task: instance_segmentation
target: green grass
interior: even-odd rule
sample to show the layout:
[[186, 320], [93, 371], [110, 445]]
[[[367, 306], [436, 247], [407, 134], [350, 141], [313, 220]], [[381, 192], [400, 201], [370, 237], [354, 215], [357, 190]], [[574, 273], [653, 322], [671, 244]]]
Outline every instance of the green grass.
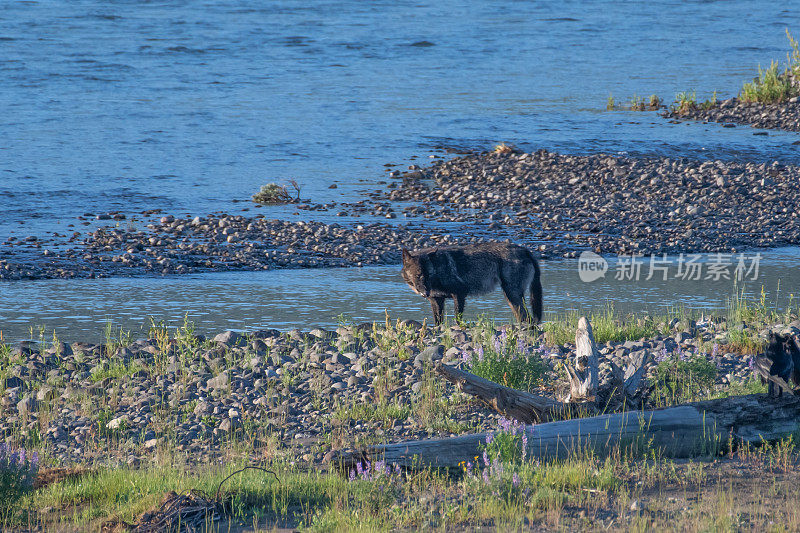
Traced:
[[[588, 317], [591, 324], [595, 340], [599, 344], [611, 341], [637, 340], [664, 332], [666, 325], [674, 317], [685, 318], [684, 313], [679, 310], [671, 312], [667, 315], [646, 315], [638, 317], [631, 315], [623, 316], [616, 312], [612, 304], [608, 304], [600, 311], [591, 313]], [[544, 324], [545, 337], [549, 345], [555, 345], [574, 344], [578, 321], [582, 315], [577, 311], [569, 311], [552, 317]]]
[[713, 395], [715, 379], [718, 373], [715, 364], [710, 361], [702, 354], [680, 354], [676, 353], [658, 362], [655, 369], [655, 374], [652, 379], [653, 387], [649, 399], [655, 407], [661, 407], [680, 404], [708, 399]]
[[796, 94], [796, 90], [792, 85], [790, 80], [786, 74], [787, 70], [781, 71], [779, 63], [773, 61], [768, 69], [758, 68], [759, 73], [758, 78], [744, 84], [740, 93], [740, 98], [746, 102], [757, 102], [765, 104], [772, 104], [784, 102]]
[[786, 101], [800, 93], [796, 85], [792, 85], [791, 75], [800, 76], [800, 47], [787, 28], [786, 34], [791, 46], [791, 51], [787, 56], [787, 64], [783, 67], [777, 62], [773, 60], [769, 68], [763, 69], [759, 64], [758, 71], [758, 77], [751, 81], [744, 84], [740, 93], [740, 98], [747, 102], [757, 102], [765, 104], [774, 104]]

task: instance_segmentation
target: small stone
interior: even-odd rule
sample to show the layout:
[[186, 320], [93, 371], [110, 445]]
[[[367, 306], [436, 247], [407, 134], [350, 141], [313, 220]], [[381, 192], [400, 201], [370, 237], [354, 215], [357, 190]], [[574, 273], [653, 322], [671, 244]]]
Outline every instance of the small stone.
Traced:
[[212, 389], [223, 388], [229, 385], [230, 380], [227, 372], [222, 372], [222, 373], [207, 381], [207, 386]]

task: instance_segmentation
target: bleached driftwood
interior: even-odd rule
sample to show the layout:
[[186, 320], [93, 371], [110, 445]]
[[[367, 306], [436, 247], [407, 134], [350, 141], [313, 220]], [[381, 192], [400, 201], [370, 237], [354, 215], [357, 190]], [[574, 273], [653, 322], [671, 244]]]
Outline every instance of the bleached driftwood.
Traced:
[[576, 350], [574, 367], [567, 363], [565, 365], [568, 375], [570, 386], [570, 392], [565, 401], [570, 402], [584, 402], [595, 403], [599, 379], [599, 357], [594, 338], [591, 325], [586, 317], [580, 317], [575, 339]]

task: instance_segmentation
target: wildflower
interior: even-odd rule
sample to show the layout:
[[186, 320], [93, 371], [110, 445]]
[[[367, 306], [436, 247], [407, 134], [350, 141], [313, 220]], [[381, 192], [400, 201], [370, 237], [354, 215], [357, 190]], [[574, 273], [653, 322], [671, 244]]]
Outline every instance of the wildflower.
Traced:
[[712, 351], [711, 353], [712, 357], [716, 357], [718, 353], [718, 347], [717, 343], [714, 343], [712, 347]]
[[472, 360], [472, 358], [469, 353], [465, 350], [462, 350], [462, 361], [466, 364], [470, 364]]
[[483, 462], [486, 467], [490, 466], [490, 464], [487, 451], [485, 449], [483, 452]]
[[493, 432], [488, 432], [486, 436], [486, 443], [487, 445], [491, 445], [494, 440], [494, 436]]
[[466, 464], [466, 473], [470, 476], [472, 475], [473, 471], [473, 465], [471, 461], [468, 461]]
[[517, 338], [517, 344], [516, 342], [517, 352], [522, 353], [525, 351], [525, 345], [524, 340], [520, 337], [521, 338]]
[[356, 470], [354, 469], [350, 469], [349, 475], [349, 479], [351, 482], [355, 481], [356, 477]]
[[755, 360], [754, 356], [750, 356], [750, 357], [748, 361], [748, 365], [750, 370], [753, 370], [755, 365]]
[[493, 336], [492, 341], [494, 349], [498, 354], [502, 352], [503, 347], [500, 340], [497, 336]]
[[400, 475], [401, 471], [401, 468], [399, 464], [397, 462], [394, 466], [394, 470], [395, 474]]
[[514, 488], [516, 488], [519, 486], [520, 482], [520, 480], [518, 474], [515, 472], [514, 471], [512, 478], [512, 483]]
[[528, 442], [527, 435], [527, 434], [523, 429], [522, 434], [522, 457], [523, 461], [525, 460]]
[[485, 468], [482, 472], [482, 478], [483, 476], [484, 483], [488, 484], [490, 481], [489, 477], [488, 468]]
[[478, 345], [477, 349], [478, 359], [479, 362], [482, 362], [484, 358], [484, 350], [482, 345]]
[[502, 331], [499, 339], [503, 348], [505, 348], [507, 344], [508, 339], [508, 335], [506, 330], [505, 327]]

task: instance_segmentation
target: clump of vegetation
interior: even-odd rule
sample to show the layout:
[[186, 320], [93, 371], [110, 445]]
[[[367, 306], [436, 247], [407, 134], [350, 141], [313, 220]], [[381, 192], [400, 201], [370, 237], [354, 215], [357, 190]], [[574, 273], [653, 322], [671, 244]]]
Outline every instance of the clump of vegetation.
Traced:
[[278, 204], [293, 203], [299, 201], [300, 188], [297, 182], [293, 179], [289, 181], [291, 186], [295, 191], [295, 196], [291, 195], [287, 187], [274, 183], [270, 183], [262, 186], [259, 192], [252, 196], [253, 201], [260, 204]]
[[649, 397], [656, 407], [674, 405], [710, 398], [717, 371], [716, 365], [707, 358], [705, 354], [677, 350], [669, 355], [665, 350], [656, 356], [657, 364], [652, 382], [655, 388]]
[[471, 354], [465, 352], [462, 356], [463, 360], [469, 367], [469, 371], [481, 377], [512, 388], [527, 391], [531, 390], [541, 382], [545, 372], [545, 366], [541, 357], [541, 347], [529, 346], [520, 332], [503, 328], [499, 335], [492, 334], [485, 344], [478, 344], [475, 353]]
[[786, 33], [791, 45], [792, 51], [787, 56], [787, 65], [782, 69], [778, 62], [772, 61], [769, 68], [763, 70], [759, 64], [759, 76], [751, 81], [744, 84], [740, 93], [740, 98], [746, 102], [756, 102], [766, 104], [773, 104], [780, 103], [800, 94], [800, 90], [795, 78], [800, 77], [800, 47], [789, 32], [787, 27]]
[[717, 91], [714, 91], [711, 98], [706, 100], [700, 104], [701, 109], [706, 110], [711, 109], [711, 108], [716, 106], [718, 102]]
[[697, 108], [697, 100], [695, 91], [690, 92], [684, 91], [677, 94], [673, 106], [673, 111], [681, 115], [689, 113]]
[[631, 111], [651, 111], [660, 109], [662, 104], [660, 99], [657, 95], [653, 94], [646, 100], [645, 98], [634, 95], [631, 100], [629, 107]]
[[[603, 343], [613, 341], [638, 340], [645, 337], [650, 337], [664, 330], [664, 324], [669, 322], [673, 318], [686, 318], [676, 312], [668, 316], [661, 316], [647, 315], [639, 318], [633, 315], [621, 316], [610, 303], [600, 311], [591, 313], [589, 317], [596, 342]], [[545, 337], [549, 345], [562, 345], [575, 342], [575, 333], [581, 313], [577, 311], [570, 311], [562, 315], [549, 318], [544, 325]]]
[[502, 142], [494, 147], [493, 152], [497, 154], [509, 154], [521, 152], [518, 148], [511, 144]]
[[615, 106], [615, 100], [613, 96], [614, 95], [609, 94], [607, 101], [606, 109], [609, 110], [614, 110]]
[[13, 451], [4, 443], [0, 445], [0, 515], [4, 514], [27, 492], [32, 488], [38, 471], [38, 455], [35, 451], [28, 457], [24, 448]]

